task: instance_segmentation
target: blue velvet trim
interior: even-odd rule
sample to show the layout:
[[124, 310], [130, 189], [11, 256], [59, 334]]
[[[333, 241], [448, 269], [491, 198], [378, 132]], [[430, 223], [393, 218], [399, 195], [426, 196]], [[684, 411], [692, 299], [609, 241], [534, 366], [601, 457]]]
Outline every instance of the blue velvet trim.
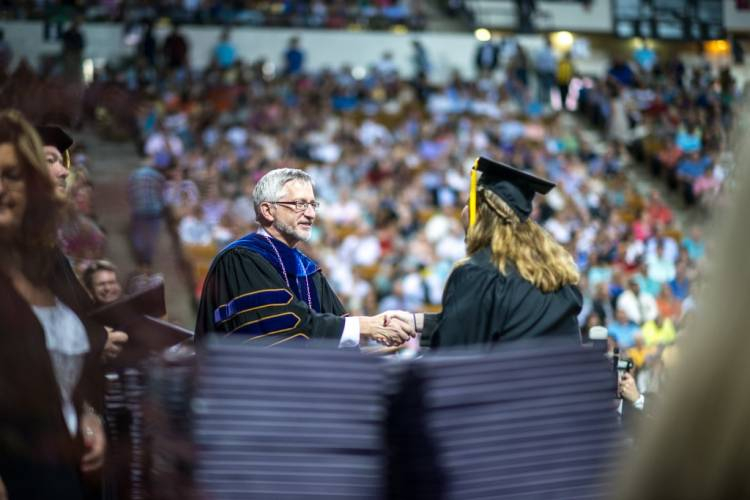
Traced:
[[257, 336], [274, 334], [286, 332], [292, 330], [298, 326], [300, 322], [300, 318], [293, 313], [287, 312], [255, 320], [242, 325], [231, 333], [247, 334]]
[[[310, 288], [309, 293], [314, 311], [320, 312], [320, 304], [318, 294], [311, 275], [321, 270], [317, 263], [298, 250], [290, 247], [278, 240], [271, 238], [273, 247], [266, 237], [256, 233], [251, 233], [227, 245], [222, 251], [223, 252], [239, 246], [262, 256], [274, 267], [281, 276], [286, 272], [291, 290], [298, 299], [306, 303], [308, 302], [308, 284]], [[282, 268], [279, 257], [283, 260], [284, 267]]]
[[226, 304], [218, 307], [214, 312], [214, 321], [217, 325], [229, 319], [242, 312], [247, 312], [266, 307], [287, 305], [292, 301], [293, 297], [290, 291], [283, 289], [271, 289], [267, 290], [262, 290], [241, 295], [233, 299]]

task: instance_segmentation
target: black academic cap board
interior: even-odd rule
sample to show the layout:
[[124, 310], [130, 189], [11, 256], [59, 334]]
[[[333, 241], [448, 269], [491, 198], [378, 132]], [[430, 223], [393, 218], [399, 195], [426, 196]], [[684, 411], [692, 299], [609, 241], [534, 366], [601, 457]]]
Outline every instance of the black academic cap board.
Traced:
[[555, 183], [509, 165], [483, 157], [479, 157], [476, 162], [476, 170], [482, 173], [477, 184], [490, 190], [506, 202], [523, 223], [532, 212], [532, 201], [535, 194], [546, 194], [555, 187]]
[[73, 140], [61, 127], [54, 125], [38, 125], [36, 129], [42, 141], [43, 145], [48, 145], [56, 147], [62, 155], [74, 144]]
[[210, 341], [202, 345], [198, 367], [199, 375], [193, 405], [193, 441], [196, 459], [194, 479], [200, 494], [212, 499], [342, 498], [373, 499], [384, 498], [385, 443], [382, 435], [385, 416], [384, 372], [381, 360], [354, 352], [335, 349], [261, 348], [242, 344]]
[[[422, 391], [418, 406], [400, 410], [422, 413], [423, 435], [419, 442], [428, 445], [423, 452], [412, 449], [408, 455], [409, 464], [430, 462], [430, 467], [422, 467], [420, 474], [429, 473], [429, 477], [411, 477], [412, 485], [427, 484], [438, 473], [441, 481], [440, 498], [448, 500], [471, 499], [550, 498], [560, 499], [607, 498], [606, 488], [612, 481], [613, 466], [623, 444], [613, 401], [616, 385], [611, 364], [600, 351], [579, 346], [541, 343], [516, 344], [482, 355], [455, 352], [449, 355], [422, 358], [411, 365], [411, 383], [419, 385]], [[411, 491], [411, 498], [435, 498], [434, 492], [417, 491]], [[403, 489], [397, 486], [390, 489], [397, 492]]]
[[109, 304], [104, 305], [89, 313], [90, 317], [101, 324], [126, 332], [130, 336], [121, 354], [118, 358], [118, 362], [125, 362], [138, 361], [152, 352], [162, 350], [189, 339], [193, 336], [193, 332], [174, 324], [158, 319], [166, 313], [164, 290], [164, 285], [161, 281], [159, 284], [135, 294], [129, 295]]

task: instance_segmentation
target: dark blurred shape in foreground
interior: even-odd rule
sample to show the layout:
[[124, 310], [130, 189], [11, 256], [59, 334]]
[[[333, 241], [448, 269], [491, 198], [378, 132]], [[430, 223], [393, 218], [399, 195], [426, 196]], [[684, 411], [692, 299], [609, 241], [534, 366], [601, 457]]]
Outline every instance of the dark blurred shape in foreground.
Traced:
[[529, 498], [541, 495], [551, 498], [604, 498], [613, 463], [621, 444], [614, 407], [615, 375], [600, 350], [552, 344], [523, 344], [489, 354], [463, 353], [396, 364], [346, 351], [311, 348], [267, 350], [219, 340], [204, 347], [197, 360], [166, 361], [152, 368], [145, 414], [145, 440], [152, 443], [148, 483], [163, 498]]

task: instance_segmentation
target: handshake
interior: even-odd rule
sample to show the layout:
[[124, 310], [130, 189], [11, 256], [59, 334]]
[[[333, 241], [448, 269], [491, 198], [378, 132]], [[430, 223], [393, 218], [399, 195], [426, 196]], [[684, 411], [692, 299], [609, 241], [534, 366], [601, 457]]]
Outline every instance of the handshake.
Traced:
[[414, 314], [406, 311], [390, 310], [373, 317], [359, 317], [361, 340], [373, 340], [387, 347], [399, 347], [415, 337], [421, 330], [420, 324], [422, 319], [422, 314]]

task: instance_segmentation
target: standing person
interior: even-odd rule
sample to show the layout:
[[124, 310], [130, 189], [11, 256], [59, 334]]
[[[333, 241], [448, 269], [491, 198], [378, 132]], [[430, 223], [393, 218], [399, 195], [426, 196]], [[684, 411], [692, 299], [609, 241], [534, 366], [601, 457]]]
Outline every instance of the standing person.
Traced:
[[205, 280], [198, 312], [195, 335], [199, 341], [211, 333], [245, 335], [248, 343], [272, 346], [294, 341], [300, 343], [311, 338], [329, 338], [339, 340], [342, 346], [351, 347], [358, 346], [361, 340], [374, 340], [388, 345], [401, 344], [414, 335], [411, 324], [393, 320], [387, 328], [383, 317], [345, 317], [346, 311], [316, 263], [296, 248], [300, 242], [309, 240], [318, 209], [311, 177], [302, 170], [284, 168], [270, 171], [258, 181], [253, 193], [256, 216], [260, 229], [230, 244], [215, 257]]
[[475, 62], [477, 73], [481, 76], [485, 75], [489, 76], [494, 72], [498, 65], [499, 59], [499, 46], [491, 40], [488, 40], [480, 45], [477, 49], [475, 57]]
[[571, 52], [569, 50], [559, 63], [556, 72], [556, 82], [560, 93], [561, 105], [561, 109], [567, 109], [567, 100], [570, 83], [575, 73], [575, 70], [573, 65]]
[[302, 72], [304, 67], [305, 57], [304, 53], [300, 47], [299, 38], [297, 37], [292, 37], [289, 41], [288, 47], [284, 54], [284, 74], [289, 75], [296, 75]]
[[[509, 166], [481, 157], [475, 164], [475, 170], [483, 173], [471, 195], [468, 208], [469, 224], [466, 240], [467, 258], [458, 264], [449, 277], [444, 291], [441, 314], [414, 314], [411, 318], [417, 331], [423, 331], [423, 341], [435, 348], [482, 345], [534, 337], [555, 337], [580, 342], [580, 333], [577, 318], [582, 306], [582, 295], [577, 286], [579, 275], [573, 260], [566, 250], [530, 218], [534, 193], [547, 194], [555, 185], [550, 182]], [[410, 317], [397, 316], [404, 320]]]
[[80, 18], [76, 17], [73, 21], [69, 29], [63, 33], [61, 38], [62, 46], [62, 54], [64, 69], [64, 73], [67, 79], [78, 82], [81, 80], [82, 72], [82, 59], [86, 44], [84, 36], [80, 29], [81, 25]]
[[225, 28], [221, 33], [219, 41], [214, 49], [214, 58], [220, 69], [224, 70], [233, 66], [236, 60], [236, 50], [231, 41], [231, 33], [229, 28]]
[[161, 227], [164, 208], [163, 194], [165, 182], [164, 176], [150, 165], [145, 164], [132, 173], [128, 182], [128, 190], [131, 212], [131, 223], [130, 232], [131, 242], [140, 273], [145, 274], [150, 273]]
[[538, 94], [537, 99], [543, 105], [549, 103], [551, 90], [554, 84], [557, 71], [557, 61], [549, 37], [545, 41], [545, 47], [537, 53], [535, 59], [535, 67], [537, 78], [537, 90]]
[[7, 75], [10, 67], [13, 60], [14, 53], [12, 48], [5, 38], [4, 34], [4, 30], [0, 29], [0, 75]]
[[72, 285], [57, 275], [59, 249], [56, 245], [56, 230], [62, 214], [62, 201], [48, 172], [40, 139], [34, 129], [17, 111], [0, 113], [0, 331], [0, 476], [10, 499], [81, 499], [91, 474], [101, 468], [106, 446], [102, 422], [93, 406], [101, 399], [100, 358], [104, 341], [103, 329], [88, 320]]
[[174, 23], [170, 34], [165, 38], [163, 46], [163, 54], [166, 65], [169, 70], [178, 70], [184, 68], [188, 65], [188, 58], [189, 46], [187, 41], [181, 32], [177, 23]]

